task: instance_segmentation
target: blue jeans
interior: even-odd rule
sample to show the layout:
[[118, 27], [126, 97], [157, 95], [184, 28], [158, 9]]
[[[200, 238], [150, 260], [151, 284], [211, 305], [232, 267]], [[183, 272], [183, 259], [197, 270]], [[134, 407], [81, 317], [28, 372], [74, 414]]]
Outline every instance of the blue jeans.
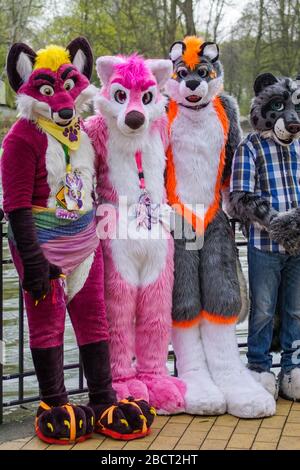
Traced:
[[299, 351], [300, 345], [300, 256], [290, 256], [285, 254], [262, 251], [249, 245], [248, 250], [249, 282], [251, 306], [249, 320], [248, 345], [248, 363], [250, 368], [259, 372], [271, 370], [272, 364], [272, 356], [270, 352], [273, 334], [274, 319], [277, 308], [280, 314], [281, 321], [280, 342], [282, 351], [281, 356], [281, 366], [283, 371], [287, 373], [296, 367], [300, 367], [299, 361], [300, 357]]

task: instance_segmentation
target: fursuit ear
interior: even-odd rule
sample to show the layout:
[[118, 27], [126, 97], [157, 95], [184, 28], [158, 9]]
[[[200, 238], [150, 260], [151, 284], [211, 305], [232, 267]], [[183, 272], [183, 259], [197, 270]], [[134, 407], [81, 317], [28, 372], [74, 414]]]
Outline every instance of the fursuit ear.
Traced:
[[111, 77], [114, 71], [115, 66], [124, 62], [121, 57], [113, 56], [100, 56], [96, 61], [96, 68], [98, 76], [101, 82], [104, 86], [108, 84]]
[[34, 64], [36, 58], [36, 54], [30, 47], [23, 43], [15, 43], [10, 49], [8, 53], [6, 65], [7, 74], [10, 85], [16, 93], [21, 86], [21, 85], [27, 81], [33, 70]]
[[72, 64], [79, 70], [79, 72], [83, 74], [90, 80], [92, 74], [93, 64], [93, 55], [91, 47], [89, 43], [86, 38], [82, 37], [78, 37], [72, 41], [66, 48], [69, 51]]
[[258, 76], [255, 81], [254, 86], [255, 95], [258, 96], [263, 89], [272, 85], [278, 82], [278, 80], [273, 74], [269, 73], [263, 73]]
[[172, 44], [172, 45], [169, 52], [169, 56], [173, 63], [179, 59], [183, 54], [186, 49], [186, 46], [184, 42], [180, 41], [177, 41]]
[[173, 69], [173, 65], [171, 60], [159, 59], [148, 59], [147, 61], [146, 59], [146, 64], [150, 69], [152, 73], [156, 79], [158, 86], [161, 89], [167, 81], [172, 75]]
[[199, 54], [200, 56], [204, 56], [206, 57], [213, 63], [217, 61], [219, 57], [219, 47], [216, 43], [210, 42], [206, 42], [202, 44], [201, 49]]

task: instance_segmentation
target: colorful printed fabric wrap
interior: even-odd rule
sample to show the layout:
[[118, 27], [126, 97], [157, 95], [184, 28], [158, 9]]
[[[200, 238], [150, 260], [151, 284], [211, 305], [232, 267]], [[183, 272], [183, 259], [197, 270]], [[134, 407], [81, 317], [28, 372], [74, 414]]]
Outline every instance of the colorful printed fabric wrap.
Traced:
[[[33, 206], [33, 214], [37, 232], [38, 239], [44, 254], [48, 261], [60, 267], [65, 275], [68, 275], [98, 248], [99, 242], [96, 232], [96, 223], [95, 210], [85, 211], [79, 211], [80, 217], [75, 220], [60, 219], [56, 217], [55, 209]], [[13, 235], [9, 227], [8, 234], [9, 240], [13, 242]]]

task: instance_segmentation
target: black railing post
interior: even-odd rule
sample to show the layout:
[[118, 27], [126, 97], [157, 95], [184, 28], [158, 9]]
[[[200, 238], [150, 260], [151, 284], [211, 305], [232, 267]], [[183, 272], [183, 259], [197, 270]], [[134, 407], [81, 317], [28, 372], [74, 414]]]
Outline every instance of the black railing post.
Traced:
[[230, 221], [233, 232], [236, 237], [236, 220], [232, 219]]
[[174, 352], [174, 376], [177, 377], [178, 377], [177, 362], [176, 356]]
[[20, 284], [19, 287], [19, 355], [19, 384], [18, 391], [19, 401], [23, 401], [24, 397], [24, 308], [23, 295], [22, 290]]
[[0, 424], [2, 424], [3, 420], [3, 375], [4, 363], [3, 365], [4, 360], [4, 356], [5, 350], [4, 352], [3, 335], [3, 224], [1, 219], [0, 224], [0, 342], [2, 349], [1, 353], [0, 370], [1, 377], [0, 384]]
[[83, 391], [84, 387], [84, 380], [83, 367], [80, 352], [79, 355], [79, 390]]

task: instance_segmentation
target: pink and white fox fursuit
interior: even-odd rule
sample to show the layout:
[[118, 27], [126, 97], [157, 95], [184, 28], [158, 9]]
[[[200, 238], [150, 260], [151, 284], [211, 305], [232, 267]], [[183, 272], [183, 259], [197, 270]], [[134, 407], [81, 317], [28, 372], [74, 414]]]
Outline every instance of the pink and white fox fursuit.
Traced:
[[[150, 236], [156, 231], [166, 232], [161, 223], [153, 224], [151, 230], [141, 227], [139, 231], [135, 227], [126, 239], [117, 238], [103, 240], [105, 264], [105, 297], [111, 337], [111, 359], [114, 385], [120, 399], [133, 395], [147, 399], [162, 415], [183, 412], [185, 386], [176, 378], [169, 376], [166, 365], [170, 336], [173, 278], [173, 239], [169, 236]], [[86, 129], [95, 147], [99, 160], [99, 179], [98, 190], [101, 202], [118, 206], [122, 197], [126, 197], [129, 206], [137, 203], [141, 194], [138, 171], [135, 156], [137, 151], [141, 152], [144, 177], [147, 190], [150, 195], [152, 204], [159, 205], [161, 214], [166, 210], [164, 182], [165, 160], [165, 149], [167, 141], [167, 123], [165, 115], [165, 100], [159, 91], [172, 72], [171, 62], [166, 60], [145, 60], [138, 55], [127, 57], [102, 57], [97, 60], [97, 71], [103, 87], [95, 102], [96, 114], [86, 122]]]

